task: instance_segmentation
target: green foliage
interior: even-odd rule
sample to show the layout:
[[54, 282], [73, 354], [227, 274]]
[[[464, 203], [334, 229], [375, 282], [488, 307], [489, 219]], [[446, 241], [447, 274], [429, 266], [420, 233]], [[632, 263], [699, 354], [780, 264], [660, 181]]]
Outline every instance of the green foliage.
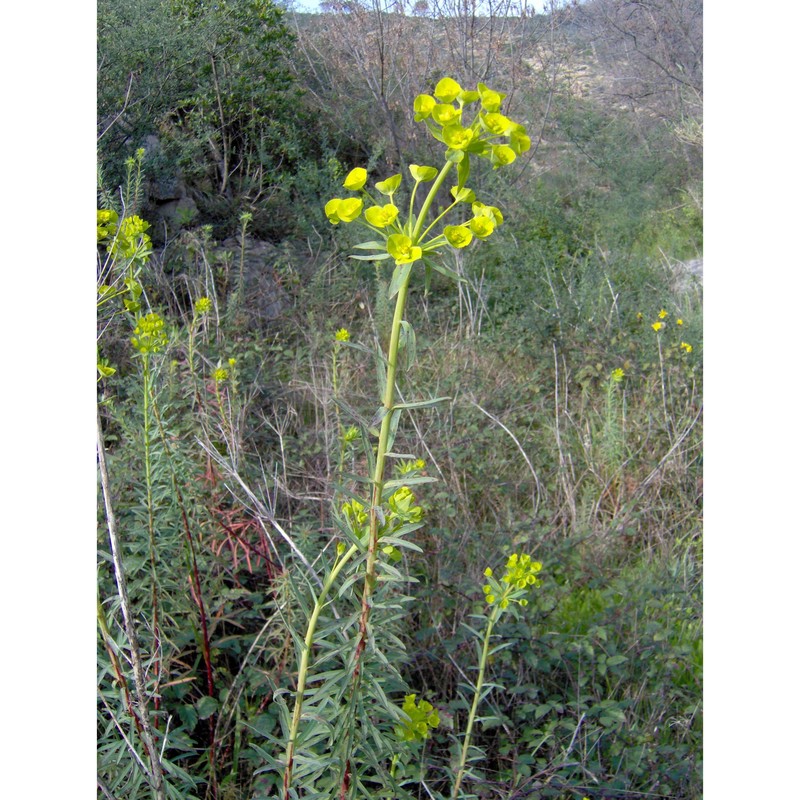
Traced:
[[[98, 6], [100, 131], [125, 109], [102, 137], [98, 224], [98, 390], [113, 502], [144, 669], [145, 703], [139, 701], [106, 517], [98, 532], [98, 779], [113, 797], [260, 798], [283, 796], [288, 752], [294, 767], [288, 797], [532, 796], [555, 797], [700, 796], [702, 721], [702, 444], [702, 292], [678, 283], [664, 264], [702, 253], [702, 189], [665, 132], [591, 102], [554, 95], [553, 151], [544, 146], [510, 188], [476, 153], [468, 173], [452, 133], [434, 119], [428, 126], [449, 148], [456, 191], [471, 186], [493, 206], [461, 202], [448, 229], [423, 234], [412, 192], [426, 181], [430, 148], [409, 136], [411, 118], [389, 129], [395, 98], [362, 87], [330, 110], [317, 105], [361, 80], [361, 61], [339, 82], [334, 64], [313, 59], [312, 97], [301, 98], [285, 14], [266, 0], [216, 3], [119, 0]], [[277, 239], [292, 231], [304, 241], [284, 241], [271, 264], [288, 310], [273, 323], [248, 320], [244, 273], [245, 235]], [[180, 168], [201, 211], [161, 248], [146, 202], [149, 181], [174, 175]], [[503, 597], [508, 584], [481, 570], [523, 551], [544, 565], [540, 588], [524, 597]], [[393, 307], [416, 256], [436, 262], [424, 284], [416, 262], [407, 297], [419, 315], [394, 325]], [[399, 396], [376, 412], [375, 377], [382, 394], [391, 381], [385, 344], [396, 334]], [[151, 789], [143, 717], [151, 723], [164, 773], [164, 795]], [[357, 241], [349, 222], [357, 212], [379, 246], [353, 252], [378, 260], [366, 265], [344, 258]], [[537, 114], [545, 94], [521, 80], [513, 99], [527, 121]], [[436, 73], [418, 86], [455, 109]], [[454, 226], [480, 238], [492, 226], [490, 241], [464, 251]], [[362, 205], [323, 207], [343, 185]], [[384, 430], [386, 475], [374, 480], [379, 431]], [[373, 179], [376, 173], [404, 175], [408, 190]], [[236, 243], [221, 255], [213, 239], [234, 233]], [[371, 178], [361, 186], [347, 168], [360, 163]], [[410, 147], [396, 164], [392, 152], [406, 138]], [[155, 131], [162, 148], [138, 148]]]
[[282, 211], [296, 168], [306, 157], [311, 140], [301, 141], [302, 112], [299, 93], [288, 60], [295, 39], [286, 24], [283, 9], [269, 0], [232, 0], [211, 4], [191, 0], [103, 0], [98, 7], [99, 117], [101, 121], [100, 160], [109, 172], [105, 179], [114, 183], [123, 178], [113, 171], [122, 151], [143, 145], [148, 136], [159, 136], [157, 147], [149, 146], [146, 173], [155, 184], [180, 180], [188, 186], [200, 208], [203, 222], [213, 222], [221, 232], [231, 233], [242, 209], [255, 209], [255, 230], [273, 236], [292, 227]]

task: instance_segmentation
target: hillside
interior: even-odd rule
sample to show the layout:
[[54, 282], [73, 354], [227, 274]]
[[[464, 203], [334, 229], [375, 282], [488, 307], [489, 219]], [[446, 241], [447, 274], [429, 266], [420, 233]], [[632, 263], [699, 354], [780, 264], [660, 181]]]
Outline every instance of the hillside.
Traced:
[[347, 1], [318, 14], [290, 14], [267, 0], [100, 1], [98, 19], [98, 703], [98, 797], [109, 798], [541, 798], [621, 800], [652, 796], [690, 800], [702, 796], [703, 345], [702, 36], [700, 4], [595, 0], [528, 17], [510, 2], [482, 15], [417, 3], [413, 14]]

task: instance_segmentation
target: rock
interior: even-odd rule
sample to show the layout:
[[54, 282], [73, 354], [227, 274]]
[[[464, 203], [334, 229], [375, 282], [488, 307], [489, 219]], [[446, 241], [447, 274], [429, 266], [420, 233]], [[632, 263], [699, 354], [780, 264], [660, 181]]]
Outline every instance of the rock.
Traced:
[[273, 244], [246, 236], [243, 265], [241, 261], [241, 241], [239, 237], [229, 237], [222, 242], [218, 249], [231, 254], [230, 291], [235, 291], [242, 265], [244, 282], [241, 302], [241, 308], [251, 324], [259, 325], [277, 318], [281, 315], [286, 303], [286, 299], [275, 266], [280, 256], [280, 250]]

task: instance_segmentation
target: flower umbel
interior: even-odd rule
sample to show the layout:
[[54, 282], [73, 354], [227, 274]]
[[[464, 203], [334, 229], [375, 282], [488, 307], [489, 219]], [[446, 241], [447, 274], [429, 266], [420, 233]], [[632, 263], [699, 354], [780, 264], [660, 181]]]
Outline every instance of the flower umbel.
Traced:
[[134, 336], [130, 339], [132, 344], [143, 356], [155, 353], [166, 346], [168, 339], [164, 327], [164, 320], [156, 313], [150, 313], [140, 318], [133, 332]]
[[[521, 154], [531, 149], [531, 142], [524, 126], [499, 111], [505, 96], [480, 82], [475, 90], [466, 90], [451, 77], [443, 77], [436, 85], [432, 95], [420, 93], [414, 101], [414, 120], [425, 124], [432, 135], [446, 147], [445, 163], [442, 168], [412, 164], [407, 169], [414, 183], [411, 188], [407, 216], [404, 222], [395, 194], [400, 190], [403, 174], [396, 174], [374, 183], [374, 190], [388, 197], [388, 203], [382, 205], [375, 203], [375, 194], [365, 186], [369, 177], [365, 168], [357, 167], [349, 172], [343, 184], [346, 189], [360, 193], [360, 197], [330, 199], [325, 206], [325, 213], [332, 225], [359, 221], [382, 237], [383, 241], [373, 240], [356, 245], [360, 250], [377, 251], [370, 255], [355, 255], [359, 260], [376, 261], [393, 258], [397, 267], [424, 259], [425, 265], [448, 274], [428, 257], [444, 245], [459, 249], [468, 247], [474, 239], [486, 239], [502, 222], [502, 212], [477, 201], [473, 190], [465, 186], [470, 174], [470, 157], [487, 159], [495, 169], [511, 164]], [[447, 189], [455, 200], [442, 210], [440, 205], [435, 220], [429, 224], [426, 219], [441, 188], [445, 177], [451, 170], [456, 181]], [[437, 226], [458, 203], [472, 202], [474, 216], [471, 220]], [[419, 212], [415, 204], [416, 194], [422, 183], [433, 182]], [[468, 106], [479, 101], [471, 121], [466, 118]], [[370, 201], [374, 204], [364, 209], [364, 202]]]
[[499, 583], [494, 577], [491, 568], [487, 567], [483, 574], [489, 581], [482, 587], [487, 602], [491, 605], [498, 601], [500, 609], [505, 609], [512, 602], [524, 607], [528, 602], [525, 595], [530, 587], [534, 587], [540, 584], [540, 579], [536, 577], [542, 568], [542, 564], [537, 561], [532, 561], [529, 554], [512, 554], [506, 564], [506, 571]]
[[402, 710], [408, 719], [404, 719], [395, 729], [395, 733], [400, 740], [405, 742], [424, 741], [429, 735], [429, 729], [439, 727], [439, 713], [429, 702], [422, 700], [417, 703], [415, 694], [410, 694], [405, 696]]
[[202, 316], [210, 312], [212, 305], [212, 303], [209, 297], [201, 297], [195, 302], [194, 309], [196, 316]]

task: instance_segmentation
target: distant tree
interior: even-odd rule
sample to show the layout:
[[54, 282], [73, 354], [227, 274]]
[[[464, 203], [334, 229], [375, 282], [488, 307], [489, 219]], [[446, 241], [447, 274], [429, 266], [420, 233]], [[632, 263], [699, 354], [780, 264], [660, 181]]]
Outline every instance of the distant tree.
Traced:
[[[548, 22], [531, 14], [526, 0], [419, 0], [413, 3], [396, 0], [328, 0], [322, 8], [328, 12], [323, 20], [306, 20], [298, 24], [298, 68], [315, 106], [328, 121], [334, 150], [357, 143], [362, 147], [361, 157], [381, 153], [390, 164], [398, 165], [406, 153], [422, 159], [430, 145], [423, 129], [412, 124], [407, 113], [417, 93], [430, 92], [441, 77], [449, 75], [466, 84], [501, 82], [511, 97], [522, 84], [529, 88], [543, 78], [532, 69], [529, 56], [545, 44], [550, 33]], [[348, 114], [327, 115], [342, 95], [348, 98]]]
[[703, 47], [702, 0], [593, 0], [574, 7], [575, 18], [589, 34], [596, 53], [608, 65], [612, 65], [613, 92], [635, 108], [646, 108], [675, 122], [701, 118], [703, 91]]

